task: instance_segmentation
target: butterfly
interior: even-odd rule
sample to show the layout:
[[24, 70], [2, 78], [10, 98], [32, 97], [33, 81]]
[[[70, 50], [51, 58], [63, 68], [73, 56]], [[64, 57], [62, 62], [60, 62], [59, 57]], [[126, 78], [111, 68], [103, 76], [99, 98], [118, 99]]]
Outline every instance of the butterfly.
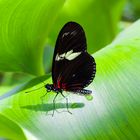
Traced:
[[53, 57], [52, 70], [52, 78], [53, 84], [46, 84], [45, 87], [47, 91], [47, 92], [54, 91], [56, 94], [53, 100], [54, 108], [55, 110], [55, 100], [58, 94], [61, 94], [67, 101], [67, 109], [69, 113], [71, 113], [68, 109], [68, 99], [64, 96], [63, 91], [66, 91], [82, 95], [88, 95], [92, 93], [92, 91], [85, 89], [84, 88], [88, 86], [93, 80], [95, 76], [96, 70], [96, 64], [94, 59], [87, 51], [87, 46], [85, 33], [83, 29], [78, 23], [74, 22], [67, 22], [61, 30], [56, 41], [56, 43]]

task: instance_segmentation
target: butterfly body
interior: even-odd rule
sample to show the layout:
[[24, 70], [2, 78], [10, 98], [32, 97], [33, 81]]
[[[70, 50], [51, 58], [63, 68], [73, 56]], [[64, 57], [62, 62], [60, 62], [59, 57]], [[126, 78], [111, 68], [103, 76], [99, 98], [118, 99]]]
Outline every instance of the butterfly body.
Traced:
[[71, 90], [71, 91], [64, 88], [65, 89], [56, 87], [52, 84], [46, 84], [45, 87], [47, 90], [47, 92], [54, 91], [56, 93], [62, 93], [64, 91], [73, 93], [83, 95], [87, 95], [92, 93], [90, 90], [82, 89]]
[[54, 87], [54, 85], [52, 84], [46, 84], [45, 87], [47, 90], [47, 92], [53, 91], [57, 93], [61, 93], [62, 91], [62, 89], [60, 88]]

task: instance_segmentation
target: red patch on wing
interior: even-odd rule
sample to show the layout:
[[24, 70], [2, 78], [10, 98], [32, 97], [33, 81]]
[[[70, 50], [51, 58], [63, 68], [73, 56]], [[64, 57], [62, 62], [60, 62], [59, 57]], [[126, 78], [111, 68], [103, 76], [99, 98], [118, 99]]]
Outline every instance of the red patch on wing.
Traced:
[[60, 88], [60, 79], [57, 83], [57, 87]]
[[61, 77], [60, 75], [57, 81], [57, 88], [61, 88], [61, 82], [60, 84], [61, 78]]
[[66, 84], [64, 83], [62, 83], [62, 89], [66, 90]]

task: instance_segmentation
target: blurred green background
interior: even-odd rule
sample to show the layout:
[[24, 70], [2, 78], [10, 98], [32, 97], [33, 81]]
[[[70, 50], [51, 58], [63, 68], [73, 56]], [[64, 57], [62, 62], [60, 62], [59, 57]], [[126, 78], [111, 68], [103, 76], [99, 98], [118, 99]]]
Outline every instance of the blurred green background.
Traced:
[[[88, 50], [91, 54], [99, 50], [107, 45], [113, 41], [117, 34], [129, 26], [134, 22], [140, 18], [140, 0], [117, 0], [119, 1], [111, 0], [104, 1], [102, 0], [90, 0], [84, 1], [76, 0], [78, 1], [71, 0], [67, 0], [62, 5], [60, 4], [61, 8], [53, 15], [55, 16], [51, 18], [50, 13], [46, 16], [48, 16], [46, 20], [51, 19], [49, 24], [48, 31], [46, 28], [46, 35], [41, 35], [43, 36], [42, 40], [35, 41], [35, 43], [31, 42], [32, 47], [36, 47], [36, 43], [42, 41], [43, 45], [39, 46], [41, 50], [41, 59], [35, 56], [39, 53], [34, 54], [36, 59], [40, 59], [40, 62], [33, 62], [30, 60], [34, 58], [28, 58], [27, 53], [23, 57], [27, 56], [27, 59], [25, 63], [29, 60], [31, 61], [30, 63], [44, 63], [42, 64], [37, 64], [44, 70], [39, 70], [42, 72], [34, 72], [35, 70], [31, 71], [26, 69], [22, 67], [22, 69], [18, 68], [13, 68], [5, 63], [11, 63], [11, 65], [15, 65], [12, 63], [18, 63], [17, 60], [10, 62], [9, 58], [1, 59], [0, 62], [1, 65], [7, 65], [0, 68], [0, 86], [6, 86], [10, 85], [11, 86], [19, 84], [24, 82], [34, 77], [33, 75], [41, 75], [45, 73], [50, 73], [51, 71], [52, 60], [55, 43], [58, 34], [60, 30], [65, 23], [69, 21], [75, 21], [82, 25], [86, 33], [88, 46]], [[22, 18], [19, 18], [16, 12], [16, 4], [18, 10], [18, 1], [13, 1], [11, 7], [12, 11], [8, 12], [8, 8], [7, 10], [6, 7], [10, 6], [10, 2], [7, 3], [3, 0], [0, 3], [1, 10], [0, 17], [4, 20], [0, 23], [1, 25], [1, 30], [0, 34], [2, 39], [3, 34], [2, 30], [7, 30], [11, 27], [4, 27], [3, 23], [4, 24], [15, 24], [13, 27], [18, 31], [14, 31], [14, 29], [10, 29], [9, 34], [14, 34], [13, 31], [18, 36], [17, 34], [20, 33], [19, 38], [23, 36], [23, 40], [15, 47], [20, 47], [20, 45], [26, 45], [27, 37], [27, 33], [19, 31], [27, 28], [22, 26], [28, 26], [24, 23], [29, 21], [21, 21], [22, 23], [20, 23], [16, 20], [24, 20], [26, 14], [31, 14], [37, 12], [36, 10], [37, 6], [30, 7], [30, 1], [29, 3], [29, 7], [25, 7], [29, 11], [24, 15], [18, 15]], [[5, 39], [6, 37], [3, 39], [6, 41], [14, 44], [17, 40], [18, 43], [18, 39], [15, 35], [15, 38], [10, 41]], [[10, 47], [11, 44], [3, 44], [3, 40], [1, 40], [0, 48], [6, 47]], [[52, 12], [57, 5], [57, 2], [55, 6], [51, 6], [49, 10]], [[45, 28], [44, 22], [37, 26], [44, 26], [40, 29]], [[8, 57], [7, 51], [6, 49], [4, 57]], [[42, 21], [35, 21], [38, 19], [34, 19], [34, 22], [40, 22]], [[33, 2], [34, 6], [38, 2]], [[34, 40], [29, 38], [29, 42]], [[2, 54], [4, 49], [0, 49]], [[39, 38], [41, 36], [37, 35], [35, 36]], [[16, 57], [22, 57], [21, 53], [20, 55]], [[5, 13], [1, 13], [3, 9]], [[7, 23], [9, 17], [10, 22]], [[15, 27], [17, 22], [18, 27]], [[4, 56], [1, 54], [0, 58]], [[36, 15], [30, 15], [31, 17]], [[28, 1], [26, 3], [28, 6]], [[32, 18], [37, 18], [36, 16]], [[14, 21], [15, 23], [10, 23]], [[25, 64], [27, 68], [27, 66], [29, 65]], [[25, 40], [25, 44], [23, 43]], [[22, 52], [22, 46], [21, 49]], [[43, 6], [43, 1], [42, 4]], [[11, 25], [6, 25], [9, 26]], [[19, 28], [24, 28], [20, 29]], [[22, 64], [22, 59], [21, 62]], [[44, 8], [45, 11], [45, 7]]]
[[[140, 0], [58, 0], [60, 1], [52, 0], [0, 0], [0, 140], [47, 140], [45, 139], [53, 140], [57, 139], [82, 140], [111, 140], [139, 140], [140, 138], [140, 101], [139, 103], [140, 95], [140, 47]], [[66, 113], [56, 113], [53, 119], [49, 114], [53, 109], [52, 100], [55, 94], [50, 94], [44, 99], [46, 103], [42, 104], [40, 97], [46, 92], [45, 88], [41, 89], [29, 94], [25, 94], [25, 92], [45, 85], [41, 81], [51, 84], [51, 70], [53, 53], [56, 39], [59, 32], [63, 25], [70, 21], [74, 21], [78, 23], [84, 28], [86, 35], [88, 52], [95, 58], [97, 66], [97, 71], [95, 79], [88, 88], [93, 90], [93, 100], [89, 101], [83, 97], [72, 95], [68, 95], [69, 101], [69, 108], [73, 111], [73, 116]], [[66, 108], [65, 101], [59, 97], [56, 109], [64, 111]]]
[[[52, 58], [56, 39], [58, 34], [60, 30], [66, 22], [71, 21], [75, 21], [82, 25], [86, 33], [88, 46], [88, 50], [91, 54], [99, 50], [104, 47], [108, 44], [112, 42], [119, 32], [120, 32], [129, 26], [134, 22], [140, 18], [140, 0], [117, 0], [119, 1], [111, 0], [104, 1], [100, 0], [99, 1], [93, 0], [82, 1], [78, 0], [77, 1], [71, 0], [67, 0], [69, 1], [65, 1], [61, 8], [55, 14], [55, 19], [51, 18], [45, 20], [55, 20], [47, 22], [51, 22], [49, 29], [50, 30], [44, 29], [49, 34], [43, 37], [41, 41], [45, 40], [42, 47], [43, 57], [41, 53], [41, 57], [44, 59], [38, 63], [43, 63], [43, 72], [39, 72], [40, 76], [45, 71], [46, 74], [51, 72]], [[17, 68], [11, 68], [11, 66], [7, 66], [10, 68], [0, 68], [0, 85], [3, 86], [9, 85], [11, 86], [19, 84], [24, 82], [32, 77], [32, 75], [38, 75], [37, 73], [31, 72], [23, 68], [22, 70]], [[23, 24], [22, 28], [24, 29], [27, 23], [23, 22], [29, 22], [24, 19], [23, 14], [21, 19], [23, 23], [19, 23], [16, 18], [18, 18], [14, 12], [14, 11], [7, 12], [5, 8], [5, 15], [2, 11], [5, 6], [10, 6], [10, 2], [5, 4], [4, 1], [0, 3], [1, 8], [1, 13], [0, 16], [3, 17], [4, 15], [4, 20], [1, 24], [1, 37], [2, 35], [2, 29], [5, 30], [2, 24], [14, 24], [14, 23], [7, 23], [8, 17], [13, 18], [13, 22], [15, 20], [15, 25], [13, 25], [16, 30], [16, 21], [18, 26], [22, 26], [20, 25]], [[23, 33], [19, 38], [23, 38], [23, 42], [27, 41], [26, 39], [27, 33], [25, 34]], [[13, 32], [21, 33], [21, 31], [14, 31], [12, 28], [11, 33], [11, 37]], [[33, 11], [26, 11], [26, 14], [33, 14]], [[12, 41], [16, 42], [18, 38], [15, 37]], [[11, 64], [6, 64], [1, 62], [0, 65], [9, 65]], [[36, 63], [35, 60], [30, 62], [31, 63]], [[41, 27], [43, 23], [37, 25]], [[0, 47], [4, 47], [1, 42]], [[18, 6], [15, 0], [15, 4], [12, 4]], [[10, 12], [14, 14], [9, 16]], [[22, 44], [18, 43], [17, 42], [17, 46]], [[4, 60], [8, 63], [9, 60]], [[33, 6], [32, 9], [37, 8]], [[30, 9], [30, 3], [28, 7]], [[51, 11], [54, 9], [48, 9]], [[39, 29], [44, 27], [45, 29], [45, 25]], [[28, 6], [28, 1], [26, 3]], [[35, 15], [31, 15], [31, 17], [33, 16]], [[40, 33], [38, 36], [40, 37]], [[15, 59], [15, 63], [17, 63], [16, 61]], [[36, 4], [36, 2], [33, 3]], [[43, 1], [42, 4], [43, 6]], [[12, 10], [12, 5], [11, 8]], [[39, 22], [41, 21], [36, 21]], [[23, 56], [24, 57], [27, 55]]]

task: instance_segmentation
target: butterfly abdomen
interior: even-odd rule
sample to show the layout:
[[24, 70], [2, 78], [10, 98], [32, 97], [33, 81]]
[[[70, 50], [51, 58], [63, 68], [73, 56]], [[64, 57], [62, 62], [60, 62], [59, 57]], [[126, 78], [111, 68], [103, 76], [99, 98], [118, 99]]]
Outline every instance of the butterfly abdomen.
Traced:
[[74, 91], [74, 93], [82, 95], [87, 95], [92, 93], [92, 91], [84, 89], [80, 89], [82, 90], [78, 90]]

